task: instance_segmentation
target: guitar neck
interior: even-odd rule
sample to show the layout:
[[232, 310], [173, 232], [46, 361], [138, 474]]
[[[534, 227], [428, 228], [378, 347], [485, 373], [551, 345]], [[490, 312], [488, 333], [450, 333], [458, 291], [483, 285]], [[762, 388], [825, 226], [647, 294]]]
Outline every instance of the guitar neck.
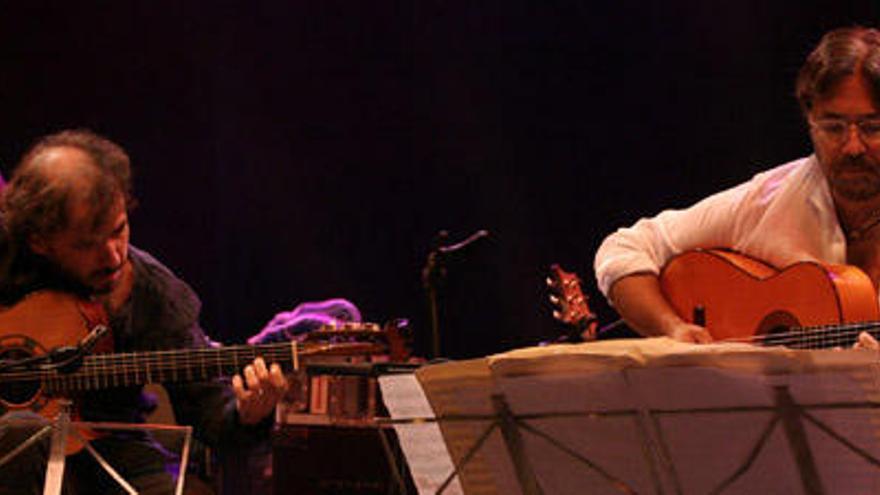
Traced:
[[257, 357], [261, 357], [268, 363], [277, 363], [287, 370], [297, 368], [299, 358], [303, 351], [299, 344], [287, 342], [252, 346], [207, 347], [191, 349], [87, 355], [76, 370], [69, 372], [54, 370], [41, 371], [40, 381], [48, 392], [95, 390], [107, 388], [133, 386], [151, 383], [168, 383], [205, 381], [220, 377], [231, 376], [240, 372]]

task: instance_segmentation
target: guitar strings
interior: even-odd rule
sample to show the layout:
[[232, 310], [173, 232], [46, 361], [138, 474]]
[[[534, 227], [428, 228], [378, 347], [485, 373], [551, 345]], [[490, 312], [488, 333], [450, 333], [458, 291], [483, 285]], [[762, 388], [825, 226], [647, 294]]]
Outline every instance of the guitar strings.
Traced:
[[793, 327], [790, 331], [727, 339], [723, 341], [730, 342], [759, 343], [765, 345], [786, 345], [790, 347], [811, 349], [843, 346], [852, 344], [861, 332], [876, 332], [880, 327], [880, 322], [865, 322], [839, 325], [828, 325], [805, 327]]
[[[286, 364], [292, 361], [290, 342], [252, 346], [211, 347], [124, 353], [96, 354], [85, 356], [80, 367], [69, 373], [54, 369], [43, 369], [12, 371], [0, 375], [0, 382], [28, 382], [40, 380], [51, 382], [86, 382], [85, 388], [96, 380], [106, 383], [134, 382], [132, 384], [154, 381], [178, 381], [185, 377], [192, 379], [231, 375], [244, 367], [241, 363], [248, 363], [257, 357], [262, 357], [268, 361]], [[824, 348], [850, 345], [862, 331], [877, 331], [880, 327], [880, 321], [850, 324], [803, 327], [796, 327], [786, 332], [727, 339], [723, 342], [759, 343], [766, 345], [786, 345], [798, 349]], [[329, 348], [327, 344], [307, 346], [297, 343], [297, 352], [305, 355], [316, 354]]]
[[[116, 381], [125, 380], [125, 375], [137, 377], [143, 375], [147, 382], [153, 376], [159, 376], [167, 380], [173, 375], [190, 376], [196, 375], [209, 376], [223, 376], [241, 369], [257, 357], [263, 357], [266, 361], [287, 364], [293, 361], [290, 342], [267, 344], [256, 346], [232, 346], [226, 347], [165, 350], [127, 353], [97, 354], [85, 356], [80, 367], [69, 373], [54, 369], [43, 369], [12, 371], [0, 375], [0, 382], [31, 381], [42, 379], [54, 380], [103, 378]], [[333, 350], [326, 345], [315, 345], [307, 346], [297, 344], [297, 353], [303, 355], [321, 354], [322, 351]]]

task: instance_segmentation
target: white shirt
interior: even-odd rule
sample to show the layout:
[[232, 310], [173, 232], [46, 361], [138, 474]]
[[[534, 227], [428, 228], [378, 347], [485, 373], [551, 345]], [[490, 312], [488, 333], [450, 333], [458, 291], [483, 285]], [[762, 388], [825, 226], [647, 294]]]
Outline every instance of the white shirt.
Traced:
[[631, 227], [620, 229], [605, 239], [596, 254], [595, 269], [599, 288], [606, 296], [612, 284], [624, 276], [641, 272], [658, 273], [671, 257], [691, 249], [721, 247], [733, 249], [781, 268], [798, 261], [814, 261], [842, 264], [846, 262], [846, 240], [838, 221], [828, 186], [815, 155], [779, 166], [756, 175], [749, 181], [709, 197], [684, 210], [667, 210], [652, 218], [643, 218]]

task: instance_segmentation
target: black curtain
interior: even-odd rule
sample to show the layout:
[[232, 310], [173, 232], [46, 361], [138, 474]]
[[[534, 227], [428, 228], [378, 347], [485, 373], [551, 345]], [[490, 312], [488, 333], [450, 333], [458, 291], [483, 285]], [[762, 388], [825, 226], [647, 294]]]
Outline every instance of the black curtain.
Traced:
[[552, 261], [578, 272], [604, 323], [614, 319], [592, 281], [592, 256], [605, 234], [665, 207], [685, 206], [714, 191], [738, 183], [760, 170], [811, 152], [792, 94], [793, 78], [807, 52], [825, 30], [842, 25], [875, 23], [877, 2], [839, 3], [655, 1], [624, 2], [502, 1], [439, 1], [157, 2], [6, 2], [0, 17], [0, 171], [8, 176], [18, 156], [35, 137], [66, 127], [89, 127], [121, 143], [132, 155], [141, 207], [132, 214], [133, 242], [156, 255], [195, 287], [204, 300], [204, 324], [216, 339], [237, 343], [258, 330], [273, 314], [306, 300], [345, 296], [360, 306], [369, 321], [406, 317], [413, 322], [419, 351], [426, 352], [431, 338], [420, 272], [437, 231], [447, 229], [452, 242], [484, 228], [491, 236], [450, 258], [442, 294], [443, 354], [453, 357], [477, 356], [552, 339], [558, 334], [545, 301], [544, 276]]

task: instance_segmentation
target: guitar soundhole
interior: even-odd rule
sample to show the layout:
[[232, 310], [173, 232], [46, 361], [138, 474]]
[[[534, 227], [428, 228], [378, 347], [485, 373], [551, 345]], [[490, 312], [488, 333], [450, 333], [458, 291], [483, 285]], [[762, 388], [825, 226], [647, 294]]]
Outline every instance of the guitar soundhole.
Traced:
[[800, 323], [791, 312], [778, 310], [770, 313], [763, 318], [756, 333], [757, 335], [761, 336], [763, 345], [771, 345], [780, 344], [783, 342], [776, 342], [776, 340], [788, 340], [787, 334], [791, 328], [799, 327]]
[[[40, 391], [40, 383], [37, 379], [33, 381], [13, 381], [0, 384], [0, 400], [6, 405], [13, 408], [28, 404]], [[0, 362], [15, 362], [33, 356], [37, 344], [30, 339], [23, 339], [10, 336], [0, 341]], [[13, 377], [16, 370], [7, 370]]]

